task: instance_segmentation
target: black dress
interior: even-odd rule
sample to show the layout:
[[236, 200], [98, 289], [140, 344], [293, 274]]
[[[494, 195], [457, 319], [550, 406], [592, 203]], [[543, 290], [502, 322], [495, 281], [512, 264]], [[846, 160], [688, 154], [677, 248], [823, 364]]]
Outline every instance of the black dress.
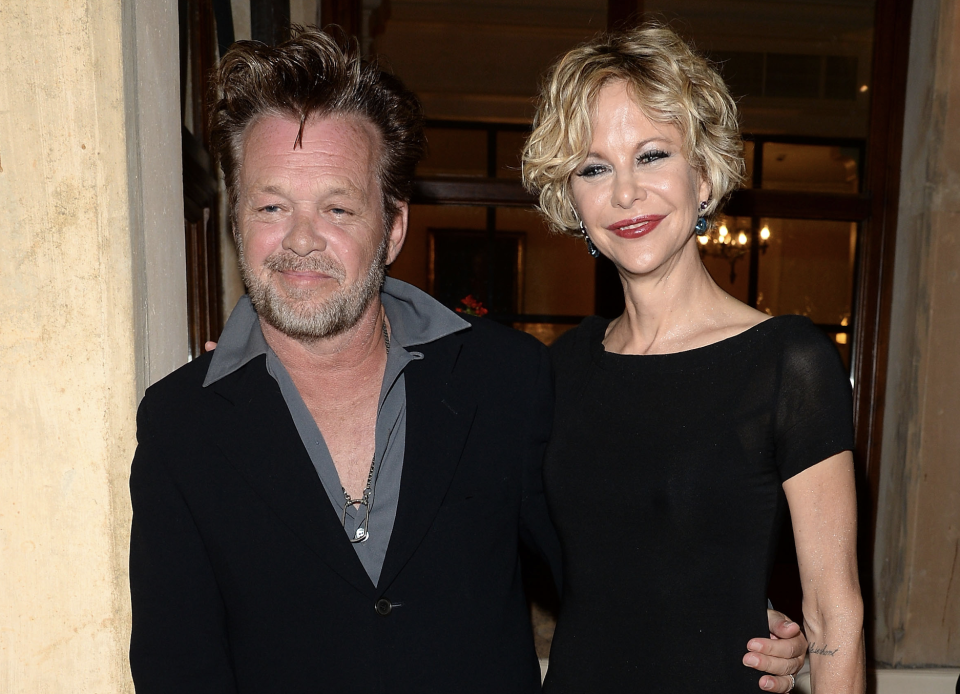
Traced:
[[741, 663], [749, 639], [768, 634], [766, 611], [767, 587], [780, 526], [787, 510], [781, 482], [823, 460], [853, 446], [850, 385], [837, 352], [827, 337], [806, 318], [782, 315], [710, 346], [673, 354], [636, 356], [607, 353], [601, 343], [609, 321], [594, 316], [563, 336], [552, 349], [558, 391], [554, 430], [545, 461], [544, 480], [551, 514], [561, 538], [564, 562], [562, 603], [545, 686], [547, 694], [596, 692], [757, 693], [760, 674]]

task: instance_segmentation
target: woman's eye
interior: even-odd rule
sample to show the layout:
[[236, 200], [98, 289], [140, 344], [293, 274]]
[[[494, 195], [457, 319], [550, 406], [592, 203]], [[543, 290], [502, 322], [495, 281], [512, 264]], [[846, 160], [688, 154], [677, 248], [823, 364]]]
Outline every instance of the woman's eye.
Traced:
[[605, 168], [601, 165], [597, 164], [592, 164], [584, 167], [578, 172], [578, 176], [587, 178], [596, 176], [604, 172]]
[[647, 164], [668, 157], [669, 154], [661, 150], [650, 150], [652, 151], [645, 152], [638, 157], [638, 163]]

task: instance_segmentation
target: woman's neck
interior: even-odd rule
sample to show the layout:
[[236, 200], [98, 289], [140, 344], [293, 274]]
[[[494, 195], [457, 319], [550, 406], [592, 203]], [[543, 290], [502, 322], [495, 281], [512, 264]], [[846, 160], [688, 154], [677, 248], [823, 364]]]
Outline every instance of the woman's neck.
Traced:
[[625, 312], [610, 323], [604, 341], [607, 351], [625, 354], [662, 354], [688, 350], [718, 341], [760, 322], [765, 316], [741, 303], [719, 288], [708, 273], [695, 248], [686, 248], [659, 272], [641, 276], [621, 273], [625, 302]]

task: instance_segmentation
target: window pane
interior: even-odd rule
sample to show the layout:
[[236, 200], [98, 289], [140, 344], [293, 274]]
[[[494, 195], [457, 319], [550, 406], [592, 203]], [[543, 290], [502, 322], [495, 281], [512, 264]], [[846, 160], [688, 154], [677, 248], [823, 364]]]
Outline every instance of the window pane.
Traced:
[[702, 243], [705, 237], [699, 237], [701, 257], [708, 271], [720, 287], [732, 296], [744, 303], [748, 303], [749, 277], [749, 241], [752, 220], [748, 217], [729, 217], [723, 216], [716, 221], [717, 230], [711, 230], [706, 244]]
[[510, 208], [497, 208], [497, 229], [516, 230], [526, 233], [526, 253], [524, 273], [524, 289], [523, 312], [533, 314], [568, 315], [580, 316], [593, 314], [594, 305], [594, 277], [596, 261], [588, 254], [585, 244], [581, 239], [549, 232], [538, 214], [533, 209]]
[[390, 269], [390, 275], [413, 285], [425, 291], [429, 291], [429, 245], [428, 228], [455, 228], [482, 231], [486, 228], [486, 208], [478, 207], [435, 205], [410, 205], [408, 232], [404, 246], [397, 259]]
[[773, 315], [796, 314], [804, 315], [817, 323], [834, 325], [849, 324], [852, 310], [853, 273], [856, 247], [857, 227], [856, 223], [842, 222], [774, 219], [765, 219], [760, 221], [770, 232], [770, 237], [761, 256], [759, 266], [758, 308]]
[[519, 208], [495, 208], [496, 234], [494, 239], [492, 272], [488, 264], [487, 245], [487, 207], [412, 205], [408, 233], [404, 249], [389, 271], [392, 276], [434, 293], [452, 308], [460, 307], [460, 300], [470, 293], [486, 308], [499, 313], [516, 313], [581, 316], [593, 313], [595, 261], [589, 256], [582, 240], [550, 233], [535, 210]]
[[492, 239], [486, 231], [433, 227], [428, 229], [429, 252], [432, 271], [428, 279], [430, 292], [444, 305], [453, 308], [485, 309], [495, 314], [516, 314], [522, 311], [525, 238], [524, 232], [494, 232]]
[[714, 51], [709, 54], [710, 60], [715, 64], [734, 98], [757, 97], [795, 98], [814, 99], [821, 98], [854, 101], [860, 92], [858, 65], [859, 61], [856, 55], [782, 54], [775, 53]]
[[833, 146], [791, 144], [768, 142], [763, 144], [763, 170], [761, 187], [765, 189], [831, 193], [857, 193], [859, 189], [859, 149]]

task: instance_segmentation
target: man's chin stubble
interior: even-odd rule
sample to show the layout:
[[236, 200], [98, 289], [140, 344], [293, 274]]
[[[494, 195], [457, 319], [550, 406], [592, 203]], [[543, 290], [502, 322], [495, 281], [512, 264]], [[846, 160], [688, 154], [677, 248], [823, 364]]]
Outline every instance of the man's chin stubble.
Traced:
[[[336, 278], [339, 286], [332, 295], [318, 303], [311, 302], [307, 291], [303, 300], [282, 296], [274, 284], [252, 272], [241, 252], [241, 273], [252, 303], [259, 316], [268, 324], [285, 335], [299, 341], [310, 343], [340, 335], [356, 325], [382, 287], [385, 271], [386, 239], [378, 248], [372, 264], [363, 278], [351, 287], [343, 290], [340, 278]], [[266, 269], [265, 274], [270, 275], [274, 270]]]
[[255, 297], [251, 291], [251, 300], [259, 316], [268, 324], [283, 334], [296, 340], [310, 343], [342, 334], [357, 323], [373, 297], [369, 297], [358, 306], [347, 297], [341, 291], [318, 304], [308, 300], [297, 300], [280, 296], [271, 286], [265, 294]]

